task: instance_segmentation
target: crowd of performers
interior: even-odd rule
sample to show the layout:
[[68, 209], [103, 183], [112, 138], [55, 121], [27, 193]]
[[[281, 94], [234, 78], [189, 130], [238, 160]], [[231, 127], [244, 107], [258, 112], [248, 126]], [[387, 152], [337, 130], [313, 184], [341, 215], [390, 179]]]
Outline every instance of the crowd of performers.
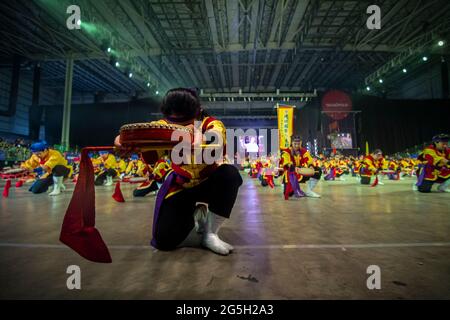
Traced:
[[449, 192], [450, 179], [450, 149], [448, 145], [449, 135], [441, 134], [434, 137], [431, 144], [425, 148], [416, 158], [409, 158], [384, 156], [382, 151], [378, 149], [365, 156], [354, 157], [335, 154], [328, 157], [321, 155], [313, 157], [307, 149], [302, 147], [301, 137], [293, 137], [290, 148], [281, 150], [280, 155], [259, 158], [244, 162], [243, 167], [251, 177], [260, 180], [261, 186], [274, 188], [278, 182], [283, 185], [283, 195], [287, 201], [291, 196], [320, 198], [321, 196], [313, 190], [322, 176], [324, 181], [345, 180], [352, 177], [361, 184], [375, 186], [384, 184], [383, 179], [394, 180], [402, 180], [406, 177], [417, 177], [413, 185], [413, 190], [425, 193], [431, 192], [433, 184], [438, 184], [437, 191], [442, 192]]
[[[301, 137], [293, 137], [291, 147], [283, 150], [275, 156], [265, 156], [251, 160], [243, 161], [240, 168], [246, 171], [252, 178], [259, 179], [261, 186], [273, 188], [278, 184], [282, 185], [285, 199], [292, 197], [306, 197], [321, 198], [314, 190], [319, 180], [332, 181], [354, 178], [363, 185], [382, 185], [384, 180], [402, 180], [406, 177], [417, 177], [412, 189], [426, 193], [431, 192], [432, 186], [438, 183], [438, 191], [449, 192], [450, 176], [450, 153], [448, 145], [448, 135], [441, 134], [433, 137], [432, 144], [428, 146], [415, 158], [408, 158], [384, 156], [381, 150], [376, 150], [365, 156], [344, 156], [338, 153], [327, 157], [322, 155], [314, 156], [306, 149], [302, 147]], [[141, 197], [151, 194], [155, 195], [171, 168], [171, 163], [168, 155], [164, 155], [152, 164], [145, 163], [138, 154], [133, 154], [126, 159], [107, 151], [90, 154], [94, 169], [96, 186], [113, 186], [113, 180], [134, 183], [138, 186], [133, 191], [134, 197]], [[33, 182], [29, 190], [35, 194], [47, 192], [52, 185], [54, 187], [48, 195], [55, 196], [65, 190], [64, 181], [70, 179], [76, 182], [79, 168], [79, 156], [65, 157], [60, 151], [50, 148], [43, 140], [31, 144], [32, 156], [21, 164], [21, 168], [28, 170], [28, 176]]]
[[[301, 137], [293, 137], [291, 147], [283, 150], [275, 156], [265, 156], [251, 160], [243, 161], [240, 168], [246, 171], [252, 178], [259, 179], [261, 186], [273, 188], [278, 184], [282, 185], [285, 199], [292, 197], [306, 197], [321, 198], [314, 190], [319, 180], [332, 181], [354, 178], [364, 185], [382, 185], [384, 180], [402, 180], [406, 177], [417, 177], [412, 189], [426, 193], [431, 192], [432, 186], [438, 183], [438, 191], [449, 192], [450, 176], [450, 153], [448, 145], [448, 135], [441, 134], [433, 137], [432, 144], [428, 146], [415, 158], [408, 158], [384, 156], [381, 150], [376, 150], [365, 156], [344, 156], [338, 153], [327, 157], [322, 155], [314, 156], [306, 149], [302, 147]], [[126, 159], [107, 151], [90, 154], [94, 169], [96, 186], [113, 186], [113, 180], [133, 183], [137, 185], [133, 192], [134, 197], [141, 197], [151, 194], [155, 195], [171, 168], [169, 156], [165, 155], [152, 164], [145, 163], [138, 154], [133, 154]], [[32, 156], [21, 164], [21, 168], [28, 170], [28, 176], [33, 182], [29, 190], [35, 194], [47, 192], [52, 185], [54, 187], [48, 195], [55, 196], [65, 190], [64, 181], [69, 179], [76, 183], [79, 167], [80, 156], [65, 157], [60, 151], [50, 148], [43, 140], [31, 144]]]
[[[234, 247], [219, 238], [218, 231], [231, 214], [239, 189], [242, 184], [242, 174], [237, 169], [247, 170], [251, 178], [260, 179], [261, 186], [273, 188], [279, 183], [283, 185], [283, 193], [284, 199], [308, 197], [320, 198], [319, 194], [314, 191], [317, 184], [322, 178], [329, 181], [346, 179], [352, 177], [363, 185], [373, 185], [382, 184], [382, 177], [393, 180], [400, 180], [405, 176], [417, 176], [414, 188], [420, 192], [429, 193], [434, 183], [438, 185], [438, 191], [448, 192], [450, 172], [449, 160], [448, 135], [443, 134], [433, 137], [432, 143], [423, 150], [416, 159], [384, 156], [381, 150], [376, 150], [366, 156], [354, 157], [337, 154], [330, 157], [319, 156], [314, 157], [304, 148], [300, 137], [292, 137], [290, 147], [282, 150], [275, 156], [264, 157], [240, 164], [222, 163], [196, 163], [177, 164], [173, 163], [167, 153], [153, 152], [151, 156], [131, 154], [127, 159], [107, 151], [94, 152], [89, 155], [94, 169], [96, 186], [100, 188], [111, 186], [116, 181], [140, 182], [132, 194], [138, 198], [153, 192], [156, 196], [153, 224], [152, 245], [159, 250], [173, 250], [188, 243], [195, 243], [199, 241], [202, 246], [218, 254], [226, 255], [232, 251]], [[31, 144], [32, 156], [21, 164], [21, 169], [27, 171], [28, 178], [32, 174], [34, 182], [28, 190], [35, 194], [44, 193], [53, 185], [50, 196], [57, 196], [65, 189], [64, 182], [71, 178], [75, 183], [82, 175], [80, 169], [80, 158], [76, 156], [66, 157], [60, 152], [51, 148], [42, 140]], [[161, 109], [164, 118], [158, 121], [162, 124], [176, 124], [193, 128], [194, 121], [201, 121], [202, 133], [213, 132], [222, 136], [222, 141], [226, 141], [226, 130], [222, 122], [210, 116], [203, 110], [197, 93], [190, 89], [178, 88], [169, 91], [164, 98]], [[114, 142], [118, 154], [124, 154], [119, 135]]]
[[[117, 181], [133, 183], [138, 185], [133, 192], [134, 197], [142, 197], [151, 193], [155, 194], [165, 175], [170, 168], [170, 159], [166, 156], [160, 158], [153, 166], [145, 163], [138, 154], [133, 154], [128, 157], [124, 158], [107, 151], [91, 152], [89, 156], [93, 165], [95, 176], [95, 186], [112, 186], [115, 178]], [[65, 189], [64, 181], [70, 180], [75, 183], [78, 177], [80, 162], [80, 155], [64, 154], [59, 151], [52, 148], [44, 141], [39, 141], [32, 144], [30, 148], [32, 154], [29, 159], [21, 163], [20, 168], [27, 171], [26, 180], [32, 182], [29, 191], [35, 194], [46, 193], [50, 187], [54, 187], [47, 195], [54, 196], [60, 195]]]

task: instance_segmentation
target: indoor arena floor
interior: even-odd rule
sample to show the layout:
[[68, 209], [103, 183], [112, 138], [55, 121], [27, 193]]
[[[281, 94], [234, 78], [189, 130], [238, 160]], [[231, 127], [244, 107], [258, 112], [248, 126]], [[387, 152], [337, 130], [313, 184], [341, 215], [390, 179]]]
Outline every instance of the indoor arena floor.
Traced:
[[[377, 187], [362, 186], [349, 176], [346, 181], [320, 182], [316, 191], [322, 195], [321, 199], [305, 198], [286, 201], [282, 198], [280, 186], [273, 189], [261, 187], [256, 179], [245, 178], [230, 220], [221, 230], [221, 237], [235, 246], [235, 252], [228, 256], [220, 256], [201, 248], [184, 248], [171, 252], [158, 251], [149, 246], [155, 196], [132, 199], [132, 185], [121, 184], [127, 202], [117, 203], [111, 197], [114, 187], [96, 187], [96, 224], [109, 248], [113, 259], [111, 264], [90, 263], [58, 241], [60, 227], [74, 187], [71, 183], [62, 196], [33, 195], [27, 191], [27, 187], [11, 188], [9, 198], [1, 198], [0, 229], [0, 299], [385, 299], [450, 299], [450, 194], [437, 193], [423, 194], [412, 191], [413, 180], [389, 181]], [[69, 290], [65, 284], [69, 275], [65, 272], [70, 265], [78, 265], [81, 269], [81, 290]], [[372, 265], [379, 266], [381, 274], [381, 289], [367, 289], [367, 268]]]

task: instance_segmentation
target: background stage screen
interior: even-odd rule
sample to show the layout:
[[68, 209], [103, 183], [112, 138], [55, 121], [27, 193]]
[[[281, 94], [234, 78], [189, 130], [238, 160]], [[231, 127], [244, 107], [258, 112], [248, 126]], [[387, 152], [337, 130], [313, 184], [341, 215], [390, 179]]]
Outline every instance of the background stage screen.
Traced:
[[352, 138], [350, 133], [338, 133], [334, 134], [331, 134], [327, 136], [330, 141], [331, 148], [342, 149], [351, 149], [352, 147]]

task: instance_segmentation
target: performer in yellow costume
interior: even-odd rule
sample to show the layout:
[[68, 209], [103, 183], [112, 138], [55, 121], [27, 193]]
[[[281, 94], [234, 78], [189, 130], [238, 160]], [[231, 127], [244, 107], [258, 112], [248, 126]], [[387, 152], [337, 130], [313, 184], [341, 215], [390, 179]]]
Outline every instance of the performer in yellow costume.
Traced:
[[39, 141], [32, 144], [31, 147], [32, 154], [31, 158], [22, 163], [21, 167], [35, 172], [38, 176], [38, 177], [29, 190], [30, 191], [36, 194], [46, 192], [49, 186], [54, 185], [53, 190], [49, 195], [54, 196], [59, 195], [65, 188], [63, 184], [63, 180], [72, 174], [72, 167], [68, 165], [67, 161], [59, 151], [50, 148], [45, 141]]
[[109, 186], [113, 184], [113, 178], [117, 176], [117, 162], [115, 156], [107, 151], [99, 151], [100, 156], [96, 159], [92, 159], [93, 166], [97, 166], [101, 169], [99, 173], [95, 180], [95, 185], [100, 186], [104, 184], [105, 186]]

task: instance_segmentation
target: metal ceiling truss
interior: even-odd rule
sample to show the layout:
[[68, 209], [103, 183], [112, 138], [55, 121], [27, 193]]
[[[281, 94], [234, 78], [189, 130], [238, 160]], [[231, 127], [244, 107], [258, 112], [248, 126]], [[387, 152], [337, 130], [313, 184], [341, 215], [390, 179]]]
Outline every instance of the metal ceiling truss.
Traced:
[[[98, 26], [95, 36], [83, 30], [68, 31], [65, 25], [66, 13], [44, 1], [17, 0], [12, 2], [0, 2], [0, 31], [4, 44], [0, 49], [0, 56], [10, 59], [13, 54], [19, 54], [32, 60], [46, 60], [51, 78], [42, 82], [64, 79], [64, 68], [57, 64], [71, 56], [76, 60], [74, 87], [84, 90], [124, 93], [148, 92], [147, 81], [151, 84], [151, 89], [162, 91], [174, 86], [194, 86], [218, 93], [236, 92], [240, 89], [246, 92], [266, 92], [280, 89], [284, 91], [299, 92], [315, 88], [352, 88], [363, 78], [370, 82], [384, 72], [382, 65], [398, 64], [419, 49], [416, 40], [450, 20], [450, 2], [443, 0], [390, 0], [378, 1], [382, 11], [382, 30], [368, 30], [366, 26], [366, 9], [374, 1], [364, 0], [253, 0], [79, 0], [83, 20]], [[110, 58], [104, 50], [104, 43], [109, 43], [117, 54], [117, 58], [124, 67], [119, 69], [110, 64]], [[69, 0], [58, 0], [58, 6], [63, 7], [71, 4]], [[129, 78], [123, 73], [128, 68], [133, 68], [133, 78]], [[378, 70], [374, 74], [367, 76], [372, 70]]]

